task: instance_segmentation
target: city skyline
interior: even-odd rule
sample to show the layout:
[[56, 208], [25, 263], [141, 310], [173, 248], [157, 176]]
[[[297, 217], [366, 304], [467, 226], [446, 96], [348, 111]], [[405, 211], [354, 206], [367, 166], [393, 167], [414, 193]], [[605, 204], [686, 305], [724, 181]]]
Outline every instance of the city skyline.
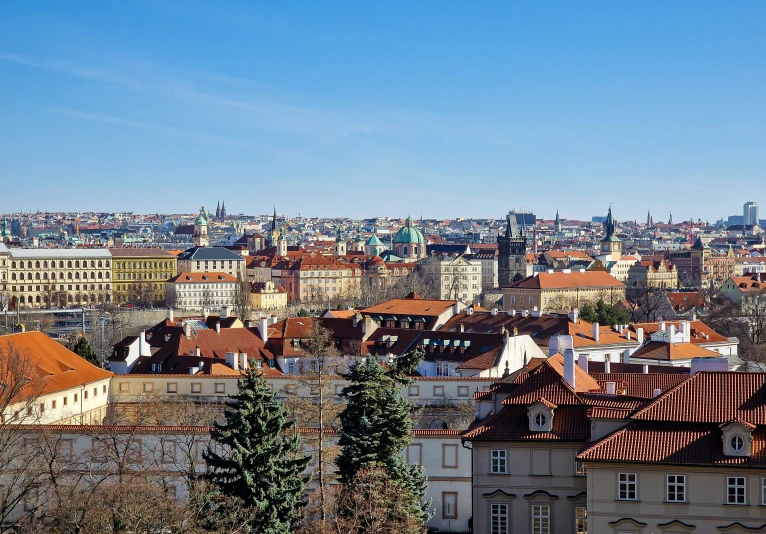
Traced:
[[289, 9], [268, 3], [171, 4], [138, 3], [90, 6], [13, 4], [0, 8], [0, 94], [3, 192], [0, 211], [82, 211], [189, 212], [210, 196], [229, 196], [228, 213], [262, 212], [276, 199], [282, 213], [360, 218], [380, 214], [433, 218], [500, 217], [511, 207], [530, 209], [550, 219], [558, 208], [563, 218], [587, 220], [611, 203], [619, 220], [644, 220], [649, 209], [656, 220], [697, 218], [711, 222], [742, 211], [741, 192], [763, 175], [762, 143], [766, 111], [759, 105], [766, 74], [760, 58], [766, 51], [758, 24], [766, 8], [758, 4], [713, 4], [613, 5], [597, 2], [558, 6], [460, 5], [375, 7], [347, 3], [328, 13], [325, 6], [299, 2]]

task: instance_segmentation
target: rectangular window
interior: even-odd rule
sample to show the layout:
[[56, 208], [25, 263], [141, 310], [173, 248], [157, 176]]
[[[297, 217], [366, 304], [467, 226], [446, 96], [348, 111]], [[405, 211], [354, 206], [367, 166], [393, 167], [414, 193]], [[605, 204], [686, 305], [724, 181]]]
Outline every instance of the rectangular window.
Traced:
[[458, 444], [442, 444], [442, 468], [458, 468]]
[[634, 473], [618, 473], [618, 500], [637, 500], [637, 475]]
[[585, 464], [581, 462], [576, 460], [575, 463], [575, 476], [587, 476], [587, 470]]
[[54, 410], [55, 410], [57, 406], [57, 402], [55, 399], [51, 401], [51, 409]]
[[78, 395], [76, 392], [74, 395], [74, 402], [77, 403], [78, 401]]
[[667, 475], [667, 502], [686, 502], [685, 481], [685, 475]]
[[508, 504], [497, 504], [493, 503], [490, 508], [491, 516], [490, 524], [491, 530], [491, 534], [508, 534], [508, 526], [509, 522], [508, 511]]
[[458, 397], [468, 397], [469, 395], [469, 387], [467, 386], [459, 386], [458, 389]]
[[411, 396], [419, 396], [419, 386], [415, 385], [410, 385], [408, 389], [408, 395]]
[[491, 474], [503, 474], [507, 473], [507, 450], [491, 450]]
[[67, 406], [68, 404], [68, 397], [64, 396], [66, 397], [63, 397], [63, 406]]
[[86, 400], [88, 399], [88, 392], [89, 391], [85, 390], [83, 392], [83, 399]]
[[575, 534], [587, 534], [587, 508], [578, 506], [575, 509]]
[[127, 382], [120, 382], [118, 388], [120, 393], [125, 393], [129, 392], [129, 383]]
[[742, 505], [746, 504], [746, 478], [738, 476], [729, 476], [727, 479], [727, 497], [726, 504]]
[[422, 444], [417, 443], [415, 444], [411, 444], [407, 447], [406, 452], [406, 460], [409, 465], [422, 465]]
[[457, 510], [457, 506], [458, 492], [442, 492], [442, 519], [458, 519]]
[[436, 397], [443, 397], [444, 395], [444, 387], [442, 386], [434, 386], [433, 389], [433, 396]]
[[196, 394], [202, 393], [201, 392], [201, 383], [192, 383], [191, 386], [191, 393]]
[[532, 534], [550, 534], [550, 507], [546, 505], [532, 505]]
[[221, 394], [225, 393], [225, 384], [223, 383], [216, 383], [215, 386], [215, 390], [216, 394]]
[[153, 383], [143, 383], [143, 392], [148, 393], [153, 392]]
[[177, 383], [167, 383], [167, 393], [177, 393]]

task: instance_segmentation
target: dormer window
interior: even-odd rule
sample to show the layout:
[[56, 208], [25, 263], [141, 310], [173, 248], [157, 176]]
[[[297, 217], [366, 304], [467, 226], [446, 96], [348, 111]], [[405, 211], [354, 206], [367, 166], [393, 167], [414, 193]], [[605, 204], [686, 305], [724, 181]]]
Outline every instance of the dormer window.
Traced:
[[529, 432], [552, 432], [552, 422], [556, 405], [542, 398], [528, 408], [529, 426]]
[[752, 455], [752, 432], [755, 428], [755, 426], [747, 422], [736, 419], [722, 425], [721, 424], [724, 453], [727, 456], [735, 456], [746, 457]]

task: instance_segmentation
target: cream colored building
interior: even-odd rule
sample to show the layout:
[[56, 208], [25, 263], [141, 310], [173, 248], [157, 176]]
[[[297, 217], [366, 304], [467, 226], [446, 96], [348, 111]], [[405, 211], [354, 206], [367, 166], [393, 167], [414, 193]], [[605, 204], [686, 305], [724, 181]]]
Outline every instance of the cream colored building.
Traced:
[[275, 287], [274, 283], [270, 280], [265, 282], [253, 284], [250, 292], [251, 307], [255, 310], [273, 310], [286, 308], [288, 303], [288, 297], [287, 293], [284, 289]]
[[573, 308], [580, 308], [585, 303], [595, 304], [600, 299], [609, 304], [615, 304], [625, 298], [625, 285], [605, 271], [587, 271], [583, 269], [576, 271], [566, 270], [560, 272], [546, 271], [526, 278], [503, 288], [503, 306], [505, 310], [524, 311], [538, 310], [545, 313], [567, 311]]
[[474, 302], [483, 291], [481, 262], [470, 260], [462, 256], [432, 255], [423, 260], [420, 266], [428, 280], [436, 285], [440, 300], [462, 300], [466, 302]]
[[112, 257], [108, 249], [9, 249], [8, 287], [11, 307], [44, 307], [55, 306], [64, 307], [82, 304], [93, 305], [111, 302], [112, 296]]
[[628, 273], [627, 282], [627, 287], [636, 287], [672, 289], [678, 287], [678, 273], [675, 267], [666, 260], [660, 261], [642, 261], [634, 263], [630, 268]]
[[192, 273], [182, 273], [166, 282], [166, 292], [169, 306], [182, 310], [211, 309], [219, 309], [225, 306], [231, 307], [235, 306], [238, 280], [229, 274], [221, 272], [196, 272]]

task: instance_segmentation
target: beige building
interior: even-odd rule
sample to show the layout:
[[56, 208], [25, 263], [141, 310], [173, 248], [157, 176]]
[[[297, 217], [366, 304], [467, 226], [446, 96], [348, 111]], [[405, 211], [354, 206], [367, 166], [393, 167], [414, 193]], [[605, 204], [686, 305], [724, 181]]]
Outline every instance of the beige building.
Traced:
[[251, 306], [254, 310], [269, 310], [282, 309], [288, 306], [288, 296], [286, 291], [282, 287], [276, 288], [274, 283], [270, 281], [252, 283], [250, 296]]
[[667, 260], [656, 261], [652, 260], [647, 260], [634, 263], [628, 271], [627, 282], [627, 287], [635, 287], [671, 289], [678, 287], [678, 273], [674, 265], [670, 264]]
[[10, 307], [44, 307], [55, 306], [64, 307], [82, 304], [93, 305], [112, 302], [112, 257], [108, 249], [9, 249], [10, 257], [6, 259], [9, 265], [7, 273], [8, 278], [7, 287]]
[[766, 384], [766, 373], [699, 373], [642, 409], [626, 417], [615, 432], [593, 440], [578, 456], [588, 472], [587, 499], [589, 531], [600, 533], [670, 533], [757, 532], [766, 530], [766, 463], [763, 457], [763, 433], [766, 423], [762, 392]]
[[599, 299], [612, 305], [625, 298], [625, 285], [606, 272], [581, 270], [573, 271], [567, 269], [561, 272], [546, 271], [519, 281], [503, 288], [503, 304], [505, 310], [528, 311], [536, 309], [542, 312], [558, 312], [581, 307], [585, 302], [595, 304]]
[[474, 302], [483, 291], [481, 261], [470, 260], [463, 256], [433, 255], [423, 260], [420, 266], [428, 281], [436, 286], [440, 300], [462, 300], [466, 302]]

